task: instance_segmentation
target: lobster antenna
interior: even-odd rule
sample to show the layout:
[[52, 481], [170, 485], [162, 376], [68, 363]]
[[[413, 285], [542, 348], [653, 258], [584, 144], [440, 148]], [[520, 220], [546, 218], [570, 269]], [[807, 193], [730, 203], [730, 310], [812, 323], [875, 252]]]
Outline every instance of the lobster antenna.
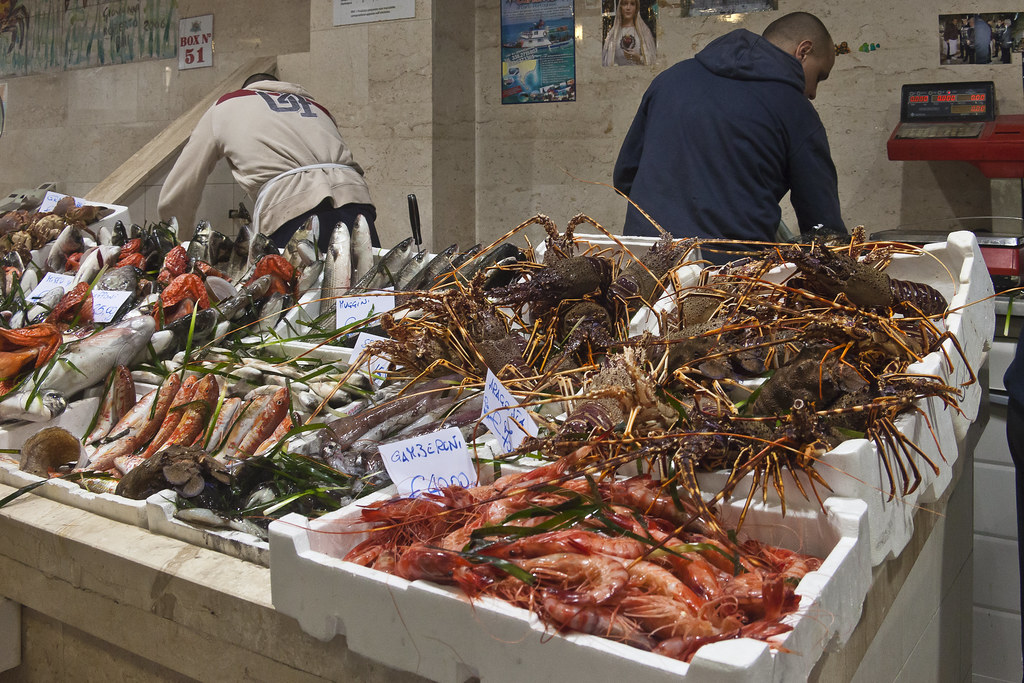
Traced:
[[577, 181], [595, 185], [603, 186], [611, 189], [625, 199], [631, 205], [635, 208], [656, 228], [662, 237], [673, 238], [673, 236], [667, 231], [645, 211], [637, 204], [621, 191], [613, 186], [605, 182], [589, 180], [577, 177], [564, 168], [560, 168], [565, 174]]

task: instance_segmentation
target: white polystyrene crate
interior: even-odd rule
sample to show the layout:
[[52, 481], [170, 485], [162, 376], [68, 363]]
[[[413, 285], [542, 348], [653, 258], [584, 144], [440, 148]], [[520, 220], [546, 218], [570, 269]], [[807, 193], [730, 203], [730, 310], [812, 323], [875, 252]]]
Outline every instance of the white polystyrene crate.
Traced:
[[128, 230], [132, 224], [129, 212], [128, 207], [124, 206], [94, 202], [85, 202], [89, 205], [94, 205], [101, 206], [114, 210], [111, 214], [89, 226], [89, 229], [98, 234], [99, 229], [103, 227], [113, 228], [119, 220]]
[[[272, 599], [276, 609], [297, 619], [304, 631], [324, 641], [342, 633], [350, 650], [391, 666], [441, 681], [462, 681], [477, 676], [481, 681], [568, 680], [619, 681], [625, 680], [706, 682], [715, 681], [803, 681], [833, 636], [845, 641], [856, 622], [870, 581], [863, 502], [831, 500], [826, 503], [827, 514], [804, 515], [799, 524], [804, 543], [792, 531], [775, 534], [783, 545], [825, 555], [824, 564], [796, 588], [802, 599], [793, 631], [781, 642], [792, 654], [770, 651], [766, 643], [743, 639], [702, 647], [688, 664], [594, 636], [579, 634], [555, 634], [533, 614], [488, 597], [470, 602], [458, 590], [421, 581], [412, 582], [338, 559], [364, 538], [358, 503], [314, 521], [292, 514], [270, 525]], [[768, 531], [788, 528], [777, 509], [755, 508], [749, 513], [751, 524]]]
[[[45, 484], [32, 490], [34, 494], [120, 522], [146, 528], [147, 524], [145, 501], [130, 499], [107, 493], [98, 494], [84, 489], [74, 482], [58, 479], [51, 479]], [[93, 397], [71, 403], [62, 414], [49, 423], [10, 423], [0, 430], [0, 449], [20, 449], [28, 438], [44, 428], [55, 426], [62, 427], [81, 440], [99, 405], [99, 398]], [[19, 488], [42, 481], [40, 477], [21, 471], [18, 466], [18, 457], [14, 456], [13, 462], [0, 461], [0, 482], [8, 486]]]
[[[937, 475], [922, 457], [911, 449], [907, 457], [917, 466], [920, 473], [920, 482], [915, 490], [906, 495], [899, 495], [900, 475], [894, 463], [893, 472], [897, 479], [897, 495], [889, 499], [890, 483], [876, 444], [863, 438], [846, 440], [816, 460], [815, 470], [830, 487], [831, 492], [819, 485], [816, 489], [822, 498], [831, 495], [862, 500], [867, 504], [867, 520], [869, 531], [871, 564], [876, 566], [889, 558], [898, 556], [912, 537], [914, 512], [920, 504], [935, 502], [948, 488], [958, 453], [952, 417], [957, 414], [937, 398], [917, 402], [916, 408], [900, 416], [896, 422], [897, 429], [920, 448], [940, 469]], [[781, 475], [788, 513], [817, 508], [819, 504], [810, 489], [806, 477], [800, 477], [810, 499], [803, 497], [790, 474], [786, 472]], [[698, 482], [702, 491], [717, 491], [723, 488], [728, 477], [728, 472], [698, 473]], [[911, 372], [938, 374], [942, 358], [936, 351], [911, 367]], [[736, 496], [742, 498], [749, 489], [752, 475], [747, 475], [735, 486]], [[765, 492], [769, 503], [778, 504], [779, 496], [770, 484]]]
[[207, 548], [241, 559], [265, 566], [269, 566], [269, 545], [266, 541], [252, 534], [236, 530], [211, 528], [191, 524], [178, 519], [174, 515], [177, 505], [177, 495], [172, 489], [155, 493], [145, 500], [148, 526], [151, 532], [166, 536], [194, 545]]
[[[750, 536], [769, 544], [824, 558], [821, 568], [805, 575], [795, 590], [800, 599], [798, 610], [782, 620], [794, 627], [779, 643], [790, 653], [773, 652], [774, 672], [772, 680], [777, 682], [806, 680], [826, 645], [843, 646], [859, 623], [864, 600], [872, 581], [867, 513], [867, 504], [861, 500], [832, 496], [824, 501], [824, 514], [820, 509], [788, 512], [780, 524], [781, 510], [777, 505], [752, 504], [747, 511], [741, 535]], [[720, 518], [726, 527], [734, 526], [743, 508], [743, 500], [722, 508]]]

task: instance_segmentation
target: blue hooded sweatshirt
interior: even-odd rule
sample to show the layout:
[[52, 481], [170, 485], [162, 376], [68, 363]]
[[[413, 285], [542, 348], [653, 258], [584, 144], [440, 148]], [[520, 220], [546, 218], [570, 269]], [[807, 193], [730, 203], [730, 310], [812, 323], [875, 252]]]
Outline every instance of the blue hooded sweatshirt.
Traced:
[[[789, 190], [802, 233], [820, 224], [826, 229], [846, 232], [839, 206], [837, 175], [822, 122], [804, 92], [804, 72], [799, 60], [761, 37], [741, 28], [713, 41], [693, 58], [676, 64], [657, 76], [647, 90], [625, 139], [614, 169], [614, 185], [674, 236], [774, 241], [781, 218], [780, 201]], [[659, 232], [632, 204], [627, 209], [624, 234], [657, 236]]]

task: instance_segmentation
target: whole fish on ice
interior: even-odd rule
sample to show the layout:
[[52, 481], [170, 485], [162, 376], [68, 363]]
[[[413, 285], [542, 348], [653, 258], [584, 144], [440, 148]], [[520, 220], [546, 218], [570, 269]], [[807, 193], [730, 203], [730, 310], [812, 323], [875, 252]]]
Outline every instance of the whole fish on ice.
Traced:
[[[36, 370], [19, 391], [0, 402], [0, 417], [41, 421], [52, 419], [63, 411], [63, 407], [56, 413], [48, 409], [33, 411], [26, 409], [35, 406], [41, 395], [49, 396], [53, 391], [69, 399], [85, 389], [103, 382], [116, 366], [129, 364], [136, 355], [149, 341], [156, 329], [155, 320], [149, 316], [138, 316], [113, 325], [82, 339], [68, 343], [60, 354], [50, 363]], [[19, 410], [26, 413], [24, 417], [15, 417]], [[57, 407], [51, 396], [50, 405]]]

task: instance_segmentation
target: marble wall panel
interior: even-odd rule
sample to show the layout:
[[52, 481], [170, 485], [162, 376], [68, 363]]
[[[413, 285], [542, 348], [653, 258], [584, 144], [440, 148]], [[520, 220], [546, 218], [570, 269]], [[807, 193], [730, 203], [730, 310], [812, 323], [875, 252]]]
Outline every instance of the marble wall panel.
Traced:
[[353, 110], [366, 108], [370, 102], [369, 77], [370, 51], [366, 25], [356, 25], [314, 32], [311, 36], [309, 83], [307, 87], [317, 100], [323, 103], [335, 116], [340, 127], [352, 120]]
[[5, 130], [16, 130], [27, 131], [50, 128], [58, 128], [64, 126], [68, 115], [67, 75], [63, 74], [47, 74], [7, 80], [7, 97], [5, 104]]
[[138, 83], [139, 67], [134, 64], [123, 64], [83, 70], [67, 79], [68, 125], [107, 125], [117, 123], [132, 123], [138, 121]]
[[74, 153], [48, 160], [48, 168], [65, 182], [74, 183], [96, 183], [92, 179], [104, 177], [103, 169], [107, 168], [111, 158], [127, 159], [163, 129], [162, 122], [150, 122], [136, 123], [126, 122], [121, 124], [75, 126], [70, 129], [76, 134], [73, 145]]
[[308, 51], [310, 36], [309, 28], [310, 0], [290, 0], [286, 2], [268, 2], [262, 1], [241, 3], [230, 0], [178, 0], [178, 17], [183, 18], [214, 14], [215, 49], [220, 53], [245, 53], [250, 55], [271, 54]]

